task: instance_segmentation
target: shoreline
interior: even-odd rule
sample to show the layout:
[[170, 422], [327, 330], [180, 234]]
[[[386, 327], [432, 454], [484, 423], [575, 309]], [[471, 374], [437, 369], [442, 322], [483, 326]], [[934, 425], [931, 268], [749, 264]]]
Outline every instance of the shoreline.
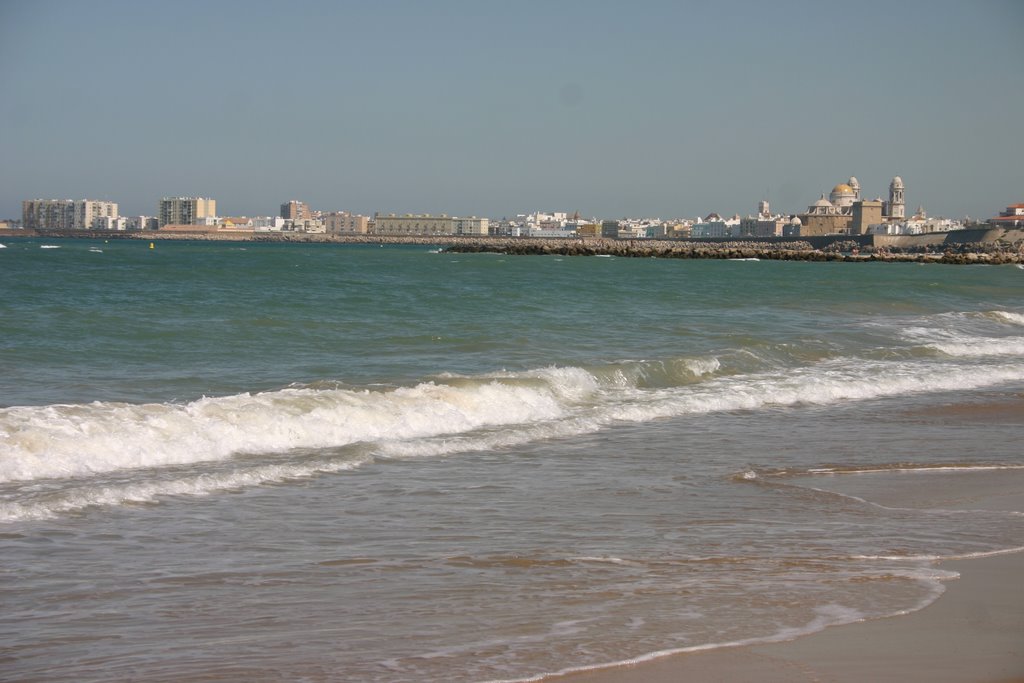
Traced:
[[[1002, 233], [1009, 241], [1000, 240], [975, 242], [942, 241], [901, 246], [890, 238], [876, 246], [869, 236], [850, 236], [840, 235], [820, 237], [764, 239], [719, 239], [697, 240], [582, 238], [520, 238], [446, 235], [430, 236], [338, 235], [316, 233], [258, 233], [250, 231], [145, 232], [100, 234], [88, 231], [49, 232], [26, 234], [8, 230], [0, 233], [0, 238], [88, 239], [159, 241], [248, 242], [271, 244], [323, 244], [412, 245], [440, 247], [450, 253], [490, 253], [510, 255], [607, 256], [629, 258], [658, 258], [710, 260], [768, 260], [857, 263], [891, 262], [934, 263], [960, 265], [1024, 265], [1024, 239], [1014, 239], [1018, 233]], [[948, 239], [950, 233], [937, 233], [936, 238]]]
[[[937, 570], [955, 572], [960, 577], [943, 581], [944, 590], [931, 604], [912, 612], [831, 627], [783, 641], [727, 646], [674, 654], [635, 663], [622, 663], [581, 671], [544, 676], [539, 681], [557, 683], [675, 683], [679, 681], [745, 683], [859, 683], [863, 681], [900, 681], [904, 683], [1024, 683], [1024, 597], [1019, 578], [1024, 575], [1024, 550], [1012, 549], [976, 557], [948, 559], [934, 563]], [[994, 491], [987, 497], [952, 508], [1024, 511], [1024, 491], [1010, 495]]]

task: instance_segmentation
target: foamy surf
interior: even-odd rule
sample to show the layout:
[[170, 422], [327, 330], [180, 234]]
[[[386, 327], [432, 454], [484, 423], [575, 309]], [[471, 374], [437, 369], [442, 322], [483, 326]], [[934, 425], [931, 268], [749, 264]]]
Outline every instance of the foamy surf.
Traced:
[[[417, 457], [499, 448], [599, 431], [617, 421], [640, 422], [692, 414], [806, 405], [824, 405], [920, 393], [983, 388], [1003, 383], [1024, 381], [1024, 362], [964, 367], [933, 362], [899, 363], [835, 360], [786, 371], [683, 379], [676, 385], [645, 388], [643, 372], [624, 372], [615, 366], [597, 370], [569, 367], [478, 377], [453, 377], [385, 391], [293, 388], [270, 392], [206, 398], [184, 404], [97, 403], [0, 409], [0, 482], [85, 477], [126, 469], [164, 467], [226, 459], [245, 454], [283, 453], [296, 449], [336, 448], [358, 443], [369, 444], [377, 454], [395, 457]], [[713, 362], [697, 369], [711, 370]]]

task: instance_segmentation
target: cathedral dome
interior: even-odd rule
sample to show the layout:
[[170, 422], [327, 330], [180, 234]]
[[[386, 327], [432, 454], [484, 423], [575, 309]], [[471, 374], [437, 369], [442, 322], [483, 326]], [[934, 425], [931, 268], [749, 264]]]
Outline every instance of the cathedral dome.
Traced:
[[832, 194], [838, 195], [841, 194], [854, 194], [854, 189], [848, 184], [842, 183], [835, 186], [832, 191]]

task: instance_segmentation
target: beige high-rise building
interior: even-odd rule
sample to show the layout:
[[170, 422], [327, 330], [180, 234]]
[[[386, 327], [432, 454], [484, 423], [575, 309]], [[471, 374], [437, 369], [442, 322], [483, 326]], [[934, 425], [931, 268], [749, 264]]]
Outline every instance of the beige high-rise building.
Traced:
[[311, 220], [312, 216], [309, 206], [304, 202], [292, 200], [280, 205], [280, 217], [291, 220], [301, 220], [299, 221]]
[[101, 221], [106, 225], [118, 219], [118, 205], [112, 202], [92, 200], [81, 200], [75, 202], [75, 219], [74, 223], [76, 229], [91, 229], [100, 227], [96, 221]]
[[207, 222], [203, 219], [211, 219], [216, 217], [216, 200], [208, 198], [186, 197], [166, 197], [160, 200], [158, 208], [158, 223], [161, 228], [167, 225], [194, 225]]

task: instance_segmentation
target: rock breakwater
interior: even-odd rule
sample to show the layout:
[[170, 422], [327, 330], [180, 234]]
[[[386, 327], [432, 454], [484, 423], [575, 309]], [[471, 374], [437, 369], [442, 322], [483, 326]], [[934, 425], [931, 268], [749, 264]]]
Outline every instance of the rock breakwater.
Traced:
[[941, 250], [925, 248], [888, 248], [862, 247], [856, 242], [836, 242], [818, 250], [805, 241], [765, 242], [750, 241], [710, 242], [660, 240], [563, 239], [495, 238], [463, 240], [447, 245], [444, 250], [455, 253], [489, 252], [516, 255], [611, 256], [634, 258], [659, 258], [732, 260], [745, 259], [799, 261], [880, 262], [919, 262], [957, 264], [1024, 264], [1024, 243], [1010, 244], [987, 243], [950, 245]]

